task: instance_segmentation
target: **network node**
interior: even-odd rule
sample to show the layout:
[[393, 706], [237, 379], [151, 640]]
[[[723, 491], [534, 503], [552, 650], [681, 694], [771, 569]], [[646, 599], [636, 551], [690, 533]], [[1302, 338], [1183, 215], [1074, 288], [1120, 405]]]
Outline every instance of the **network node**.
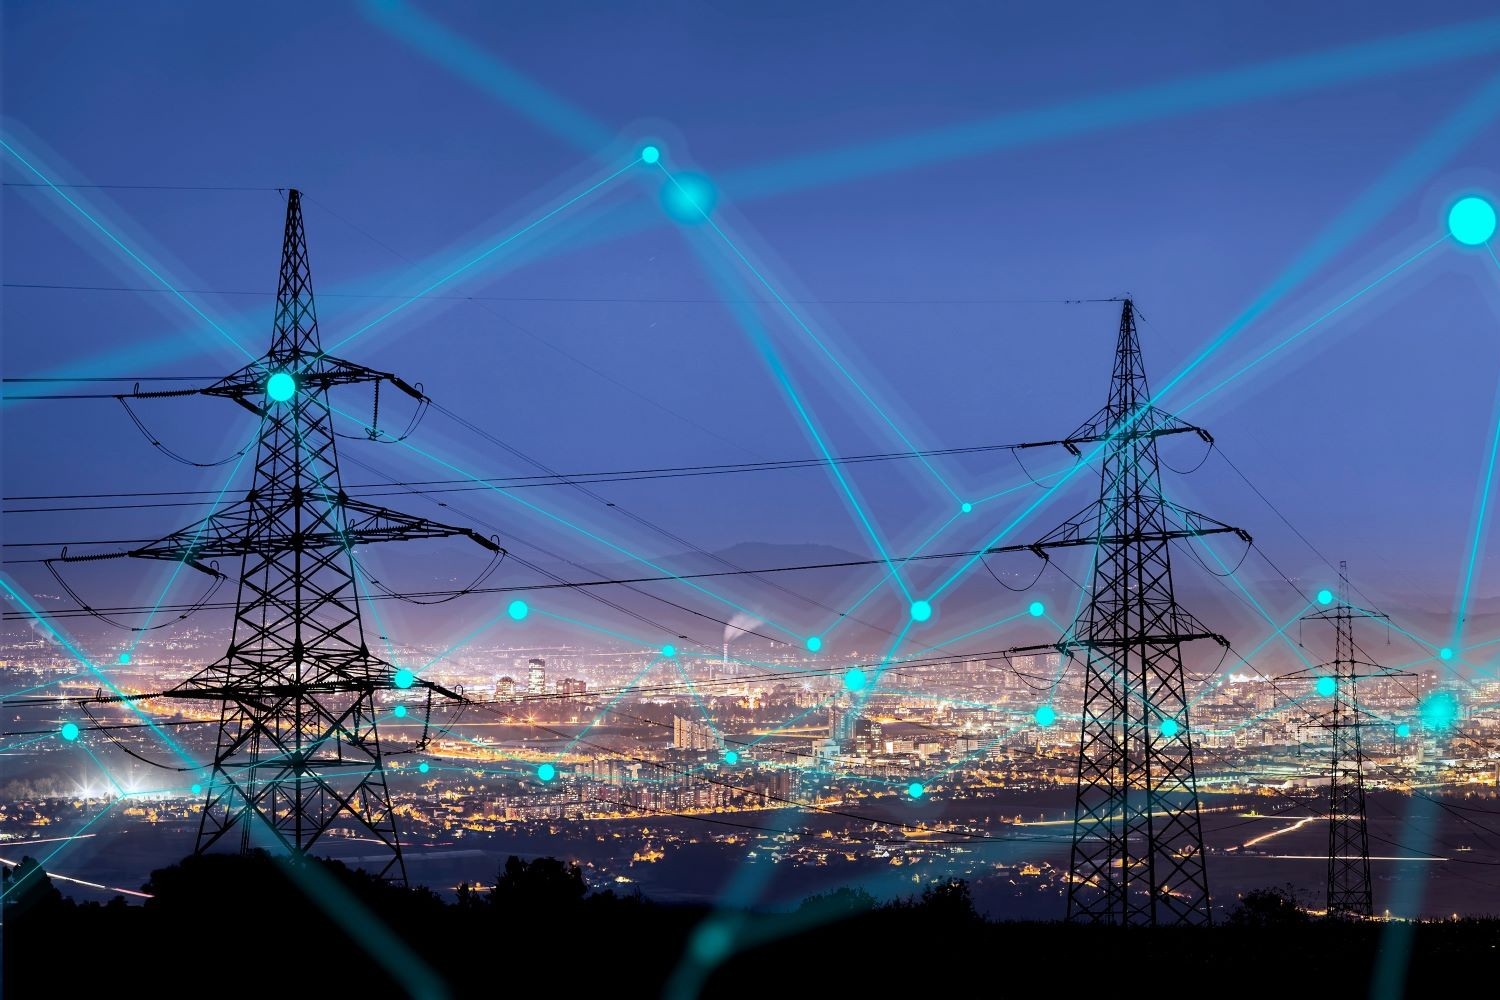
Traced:
[[428, 773], [430, 769], [430, 765], [424, 761], [419, 764], [417, 768], [419, 772], [424, 774]]
[[723, 959], [731, 950], [733, 943], [732, 930], [724, 923], [714, 920], [700, 924], [692, 939], [691, 949], [695, 957], [704, 964], [714, 964]]
[[398, 718], [404, 718], [408, 714], [408, 710], [407, 706], [398, 704], [393, 708], [393, 715]]
[[121, 652], [118, 657], [118, 663], [122, 665], [127, 665], [131, 663], [131, 653], [127, 652]]
[[293, 376], [285, 371], [272, 374], [266, 383], [266, 391], [271, 400], [275, 402], [286, 402], [294, 396], [297, 390], [297, 383]]
[[705, 222], [712, 212], [717, 200], [717, 194], [713, 185], [704, 176], [693, 174], [682, 174], [669, 177], [662, 189], [661, 196], [662, 204], [668, 215], [678, 222], [686, 224], [697, 224]]
[[1484, 244], [1494, 235], [1496, 228], [1496, 211], [1489, 202], [1481, 198], [1472, 196], [1461, 199], [1449, 211], [1448, 224], [1450, 234], [1459, 242], [1468, 246], [1478, 246]]
[[973, 506], [971, 502], [963, 502], [960, 508], [961, 512], [965, 514], [972, 512]]
[[551, 782], [556, 776], [556, 770], [555, 766], [549, 763], [543, 763], [537, 769], [537, 776], [540, 781], [545, 782]]
[[1317, 600], [1319, 604], [1326, 605], [1330, 604], [1333, 600], [1333, 595], [1331, 591], [1327, 589], [1321, 589], [1317, 595]]
[[64, 740], [71, 741], [76, 740], [80, 734], [80, 729], [74, 722], [67, 722], [62, 725], [60, 732]]
[[1438, 651], [1439, 658], [1445, 661], [1453, 659], [1454, 651], [1448, 647], [1443, 647]]
[[1029, 603], [1028, 612], [1032, 617], [1041, 617], [1045, 612], [1045, 608], [1042, 602], [1036, 601]]
[[1322, 676], [1317, 679], [1315, 686], [1316, 693], [1320, 696], [1325, 697], [1332, 697], [1335, 693], [1337, 689], [1337, 684], [1335, 678], [1328, 676]]
[[861, 669], [856, 667], [850, 669], [844, 674], [843, 681], [845, 688], [851, 691], [857, 691], [865, 687], [867, 680], [865, 672]]
[[198, 795], [202, 793], [202, 788], [201, 784], [196, 784], [196, 783], [191, 786], [190, 791], [192, 795]]
[[1043, 727], [1050, 727], [1056, 720], [1056, 711], [1051, 705], [1042, 705], [1035, 710], [1034, 715], [1035, 722]]
[[1422, 724], [1429, 729], [1444, 729], [1449, 727], [1457, 720], [1459, 713], [1459, 705], [1455, 695], [1445, 691], [1439, 691], [1430, 695], [1421, 703], [1419, 711]]
[[908, 786], [907, 791], [909, 796], [914, 799], [919, 799], [925, 794], [925, 788], [923, 784], [917, 782], [913, 782]]
[[932, 608], [930, 602], [923, 600], [919, 600], [912, 603], [910, 607], [910, 616], [913, 621], [921, 622], [929, 620], [932, 614]]
[[522, 600], [513, 600], [508, 607], [508, 613], [511, 618], [518, 621], [526, 618], [529, 613], [529, 608], [526, 602]]
[[661, 649], [661, 655], [666, 658], [670, 658], [675, 657], [677, 651], [674, 645], [670, 644], [666, 644]]
[[733, 765], [738, 763], [739, 759], [739, 754], [733, 750], [728, 750], [724, 752], [724, 760], [726, 764]]
[[818, 636], [811, 636], [806, 641], [806, 648], [811, 652], [817, 652], [822, 648], [823, 640]]
[[1171, 738], [1176, 736], [1179, 731], [1179, 725], [1174, 719], [1168, 718], [1163, 720], [1160, 726], [1160, 735], [1164, 738]]
[[414, 672], [409, 669], [404, 668], [397, 670], [393, 678], [393, 682], [397, 688], [402, 689], [410, 688], [414, 684], [415, 678]]
[[1407, 723], [1401, 723], [1396, 728], [1396, 735], [1400, 738], [1408, 738], [1411, 734], [1411, 726]]
[[653, 145], [648, 145], [642, 148], [640, 155], [640, 159], [647, 164], [654, 164], [658, 162], [660, 158], [660, 152], [659, 148]]

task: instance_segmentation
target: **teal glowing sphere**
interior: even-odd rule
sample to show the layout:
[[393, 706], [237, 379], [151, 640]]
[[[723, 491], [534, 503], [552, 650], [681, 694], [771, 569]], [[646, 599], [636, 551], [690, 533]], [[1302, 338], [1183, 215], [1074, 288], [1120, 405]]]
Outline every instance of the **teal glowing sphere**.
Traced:
[[661, 647], [661, 655], [667, 658], [671, 658], [675, 656], [677, 651], [674, 645], [668, 644]]
[[1448, 223], [1450, 233], [1460, 243], [1470, 246], [1478, 246], [1487, 242], [1494, 234], [1496, 227], [1496, 211], [1489, 202], [1481, 198], [1471, 196], [1460, 200], [1449, 210]]
[[398, 704], [393, 708], [393, 715], [398, 718], [403, 718], [407, 716], [408, 712], [407, 706]]
[[1316, 693], [1320, 696], [1325, 697], [1332, 697], [1335, 693], [1337, 689], [1337, 684], [1335, 679], [1330, 676], [1322, 676], [1317, 679], [1315, 686]]
[[811, 636], [806, 641], [806, 647], [809, 652], [817, 652], [822, 648], [823, 642], [821, 638], [817, 636]]
[[1459, 703], [1454, 695], [1446, 691], [1438, 691], [1428, 696], [1419, 706], [1419, 714], [1424, 727], [1430, 729], [1444, 729], [1453, 725], [1459, 714]]
[[693, 955], [700, 963], [713, 964], [722, 960], [733, 949], [733, 933], [730, 927], [719, 921], [711, 919], [699, 925], [693, 936], [690, 947]]
[[1045, 608], [1042, 602], [1034, 601], [1028, 606], [1028, 613], [1034, 617], [1041, 617], [1045, 612]]
[[1445, 661], [1453, 659], [1454, 651], [1450, 648], [1444, 647], [1439, 650], [1439, 658]]
[[537, 769], [537, 776], [540, 781], [545, 782], [551, 782], [556, 776], [556, 770], [555, 766], [549, 763], [543, 763]]
[[1042, 705], [1035, 710], [1034, 715], [1035, 722], [1043, 727], [1050, 727], [1056, 720], [1056, 713], [1054, 708], [1049, 705]]
[[284, 402], [289, 400], [296, 394], [297, 384], [293, 376], [285, 371], [272, 374], [266, 383], [266, 391], [271, 400], [278, 402]]
[[671, 218], [683, 224], [697, 224], [705, 222], [711, 214], [717, 201], [717, 193], [711, 182], [703, 176], [694, 174], [683, 174], [669, 177], [661, 192], [662, 205]]
[[74, 722], [68, 722], [63, 724], [60, 731], [63, 738], [68, 741], [74, 741], [80, 736], [80, 728]]
[[1396, 735], [1400, 738], [1408, 738], [1411, 734], [1411, 726], [1407, 723], [1401, 723], [1396, 728]]
[[430, 765], [425, 761], [418, 764], [418, 771], [424, 774], [428, 773], [430, 769]]
[[724, 754], [724, 760], [726, 764], [733, 765], [738, 763], [739, 759], [739, 754], [733, 750], [727, 750]]
[[919, 799], [925, 794], [925, 787], [922, 783], [913, 782], [908, 787], [907, 791], [910, 797], [914, 799]]
[[857, 691], [862, 689], [866, 686], [867, 680], [865, 672], [859, 668], [851, 668], [843, 675], [843, 682], [846, 689], [852, 691]]
[[932, 614], [932, 608], [930, 602], [923, 600], [919, 600], [912, 603], [910, 607], [910, 616], [913, 621], [920, 622], [926, 621], [930, 619]]
[[191, 786], [190, 792], [194, 795], [198, 795], [202, 793], [202, 788], [201, 784], [196, 784], [196, 783]]
[[1163, 720], [1160, 726], [1160, 735], [1164, 738], [1172, 739], [1179, 731], [1179, 725], [1174, 719], [1168, 718]]
[[409, 669], [403, 668], [396, 671], [393, 678], [393, 682], [397, 688], [404, 689], [410, 688], [414, 684], [415, 678], [414, 672]]
[[124, 665], [131, 663], [131, 653], [127, 652], [121, 652], [118, 657], [118, 663]]
[[511, 618], [518, 621], [526, 618], [529, 612], [529, 608], [526, 602], [522, 600], [513, 600], [508, 607], [508, 613]]
[[963, 502], [960, 508], [961, 512], [966, 514], [972, 512], [973, 506], [971, 502]]
[[1317, 600], [1319, 604], [1326, 605], [1330, 604], [1333, 600], [1333, 595], [1331, 591], [1327, 589], [1321, 589], [1317, 595]]
[[654, 164], [658, 162], [660, 158], [660, 152], [659, 148], [653, 145], [648, 145], [642, 148], [640, 155], [640, 159], [647, 164]]

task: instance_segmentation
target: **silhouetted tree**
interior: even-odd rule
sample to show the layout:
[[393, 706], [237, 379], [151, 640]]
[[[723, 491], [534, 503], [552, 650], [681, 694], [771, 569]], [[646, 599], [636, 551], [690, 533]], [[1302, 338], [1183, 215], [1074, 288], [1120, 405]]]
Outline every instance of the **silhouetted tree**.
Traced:
[[512, 855], [498, 871], [496, 883], [490, 897], [492, 905], [515, 912], [531, 912], [563, 909], [577, 906], [589, 890], [577, 865], [567, 865], [555, 858], [547, 857], [526, 861]]
[[1307, 923], [1309, 917], [1300, 905], [1291, 885], [1281, 887], [1270, 887], [1253, 890], [1243, 896], [1237, 908], [1230, 914], [1228, 921], [1232, 926], [1261, 928], [1286, 927]]

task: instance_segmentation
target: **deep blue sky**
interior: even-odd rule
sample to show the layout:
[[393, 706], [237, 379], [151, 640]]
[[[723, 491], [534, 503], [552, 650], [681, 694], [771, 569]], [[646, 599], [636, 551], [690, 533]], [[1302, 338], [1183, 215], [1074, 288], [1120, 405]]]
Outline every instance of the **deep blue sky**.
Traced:
[[[852, 4], [631, 4], [430, 4], [419, 9], [604, 126], [613, 140], [592, 148], [547, 129], [366, 18], [358, 5], [5, 4], [4, 134], [58, 182], [303, 188], [325, 345], [379, 314], [391, 303], [351, 295], [409, 293], [618, 167], [648, 138], [663, 145], [669, 167], [726, 179], [714, 217], [759, 263], [817, 333], [918, 446], [940, 448], [1060, 436], [1104, 402], [1117, 307], [1003, 301], [1134, 294], [1142, 310], [1145, 353], [1158, 385], [1229, 325], [1365, 190], [1500, 69], [1495, 55], [1076, 135], [776, 193], [755, 182], [757, 166], [816, 151], [934, 128], [1485, 17], [1492, 4]], [[660, 175], [641, 167], [537, 232], [548, 259], [511, 269], [481, 267], [446, 291], [498, 300], [422, 302], [349, 345], [343, 354], [422, 382], [434, 397], [552, 466], [570, 471], [813, 455], [814, 448], [735, 316], [713, 300], [719, 295], [688, 241], [725, 253], [702, 226], [686, 233], [657, 207]], [[1364, 588], [1450, 608], [1464, 568], [1500, 377], [1500, 266], [1448, 242], [1189, 415], [1212, 429], [1227, 455], [1327, 554], [1349, 558]], [[213, 375], [244, 360], [166, 294], [4, 289], [2, 351], [5, 374]], [[1500, 127], [1489, 126], [1406, 184], [1359, 233], [1203, 365], [1201, 390], [1442, 235], [1445, 209], [1461, 194], [1500, 191]], [[71, 191], [182, 289], [273, 292], [283, 203], [275, 192]], [[608, 497], [710, 549], [748, 541], [872, 549], [832, 478], [819, 471], [607, 487]], [[5, 494], [219, 487], [224, 471], [185, 469], [149, 449], [111, 402], [5, 404], [3, 474]], [[5, 282], [151, 286], [49, 191], [7, 187], [1, 200]], [[835, 452], [899, 449], [900, 443], [783, 313], [763, 316]], [[952, 499], [912, 464], [859, 467], [852, 477], [891, 552], [908, 552], [951, 513]], [[1313, 579], [1327, 571], [1216, 457], [1171, 487], [1186, 503], [1252, 530], [1287, 572]], [[153, 537], [188, 521], [191, 512], [171, 509], [79, 518], [8, 516], [5, 540]], [[252, 429], [231, 405], [161, 403], [143, 411], [181, 451], [219, 456]], [[555, 490], [527, 497], [651, 558], [683, 549], [614, 513]], [[531, 471], [436, 415], [417, 441], [446, 460], [486, 476]], [[505, 504], [465, 494], [470, 509], [533, 540], [618, 568], [621, 559]], [[269, 295], [188, 296], [241, 341], [263, 350], [271, 320]], [[1016, 484], [1020, 471], [1005, 457], [939, 466], [966, 498]], [[998, 501], [936, 543], [962, 549], [994, 533], [1018, 507]], [[1029, 541], [1085, 502], [1096, 485], [1086, 476], [1015, 534]], [[355, 444], [345, 451], [410, 479], [449, 475], [408, 455]], [[779, 613], [782, 596], [749, 586], [735, 592], [750, 606]], [[132, 593], [152, 599], [165, 572], [154, 566]], [[10, 156], [1, 158], [5, 181], [34, 181]], [[1476, 593], [1500, 589], [1500, 569], [1480, 571]], [[787, 613], [804, 630], [822, 627], [806, 607]], [[845, 603], [864, 586], [822, 596]]]

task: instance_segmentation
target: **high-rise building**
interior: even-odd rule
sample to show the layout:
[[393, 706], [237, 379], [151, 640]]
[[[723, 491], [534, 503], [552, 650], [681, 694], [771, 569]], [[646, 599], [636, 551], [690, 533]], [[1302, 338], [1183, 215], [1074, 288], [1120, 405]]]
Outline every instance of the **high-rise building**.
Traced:
[[678, 749], [685, 749], [697, 751], [713, 750], [717, 742], [714, 732], [711, 726], [678, 716], [673, 714], [673, 746]]
[[529, 695], [540, 695], [545, 693], [545, 660], [540, 658], [533, 658], [528, 661], [528, 672], [527, 691]]
[[557, 694], [564, 696], [576, 696], [585, 694], [587, 690], [587, 682], [582, 679], [568, 677], [560, 680], [557, 687]]
[[516, 681], [511, 676], [503, 676], [497, 680], [495, 687], [495, 697], [498, 699], [510, 699], [514, 697], [516, 690]]

